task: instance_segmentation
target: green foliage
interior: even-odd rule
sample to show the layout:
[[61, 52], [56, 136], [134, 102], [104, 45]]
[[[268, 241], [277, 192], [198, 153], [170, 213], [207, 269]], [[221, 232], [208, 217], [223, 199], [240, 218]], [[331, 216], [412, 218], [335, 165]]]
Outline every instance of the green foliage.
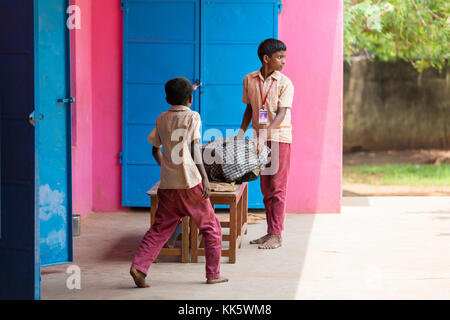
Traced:
[[344, 0], [344, 52], [348, 61], [352, 55], [364, 52], [370, 57], [384, 61], [396, 61], [401, 59], [410, 63], [420, 72], [426, 68], [433, 67], [440, 70], [447, 65], [450, 54], [450, 0]]
[[392, 164], [390, 165], [375, 165], [349, 166], [345, 167], [343, 177], [345, 181], [350, 182], [362, 183], [378, 185], [404, 185], [427, 186], [450, 186], [450, 164], [432, 165], [404, 165]]

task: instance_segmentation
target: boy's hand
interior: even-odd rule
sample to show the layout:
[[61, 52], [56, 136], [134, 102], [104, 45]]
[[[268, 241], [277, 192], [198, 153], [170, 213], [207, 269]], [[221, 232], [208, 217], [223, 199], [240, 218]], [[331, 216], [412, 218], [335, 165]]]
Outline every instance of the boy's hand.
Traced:
[[198, 90], [196, 89], [202, 85], [203, 84], [199, 81], [196, 82], [196, 83], [192, 85], [192, 87], [193, 91]]
[[161, 148], [157, 148], [153, 146], [152, 149], [152, 154], [154, 158], [158, 164], [160, 167], [161, 165], [161, 160], [162, 156], [161, 152]]
[[202, 195], [203, 199], [208, 199], [210, 194], [210, 185], [208, 179], [203, 179], [202, 182], [203, 187], [203, 191]]
[[237, 135], [232, 138], [235, 139], [242, 139], [244, 136], [245, 132], [241, 129], [240, 129]]
[[254, 140], [256, 140], [256, 151], [258, 155], [263, 151], [263, 148], [265, 144], [266, 140], [263, 136], [261, 136]]

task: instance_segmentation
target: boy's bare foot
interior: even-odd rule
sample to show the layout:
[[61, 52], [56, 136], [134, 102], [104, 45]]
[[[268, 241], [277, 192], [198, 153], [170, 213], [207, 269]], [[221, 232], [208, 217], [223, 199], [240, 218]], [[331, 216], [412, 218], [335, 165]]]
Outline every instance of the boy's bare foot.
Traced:
[[281, 235], [270, 235], [269, 239], [258, 247], [260, 249], [275, 249], [282, 246], [282, 240]]
[[251, 240], [250, 243], [251, 244], [262, 244], [266, 242], [271, 236], [270, 234], [266, 234], [266, 235], [255, 240]]
[[149, 287], [150, 286], [145, 283], [145, 274], [138, 270], [133, 268], [131, 268], [130, 271], [131, 276], [132, 276], [135, 283], [138, 287], [143, 288]]
[[215, 284], [219, 283], [228, 282], [228, 279], [223, 277], [218, 277], [220, 278], [212, 279], [207, 279], [206, 283], [209, 284]]

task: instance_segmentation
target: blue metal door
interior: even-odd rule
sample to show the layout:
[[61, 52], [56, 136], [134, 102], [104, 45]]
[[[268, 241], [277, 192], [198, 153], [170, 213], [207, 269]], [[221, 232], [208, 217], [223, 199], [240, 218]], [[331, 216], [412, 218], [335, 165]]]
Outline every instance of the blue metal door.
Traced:
[[[258, 44], [266, 38], [277, 38], [278, 30], [278, 0], [203, 0], [201, 12], [201, 53], [201, 80], [203, 84], [200, 103], [201, 117], [203, 121], [204, 140], [208, 141], [214, 135], [214, 131], [220, 132], [220, 136], [233, 136], [237, 134], [235, 130], [239, 129], [246, 106], [242, 103], [243, 81], [245, 75], [260, 68], [261, 64], [257, 55]], [[248, 208], [264, 208], [258, 179], [249, 183], [249, 189]], [[251, 127], [246, 136], [253, 137]], [[227, 129], [232, 129], [227, 133]]]
[[40, 261], [43, 266], [72, 262], [72, 220], [71, 167], [70, 75], [69, 44], [69, 31], [66, 25], [68, 0], [39, 0], [35, 1], [37, 18], [36, 49], [36, 97], [35, 116], [42, 120], [36, 124], [36, 142], [39, 153], [38, 159], [39, 167], [39, 206], [40, 228]]
[[[184, 76], [194, 82], [199, 78], [199, 50], [200, 46], [199, 35], [199, 0], [176, 0], [172, 1], [148, 0], [123, 0], [122, 5], [124, 16], [123, 113], [123, 150], [121, 154], [122, 172], [122, 205], [127, 206], [149, 206], [149, 198], [146, 193], [159, 179], [160, 170], [151, 153], [152, 145], [146, 139], [154, 127], [157, 116], [161, 113], [168, 110], [169, 106], [165, 100], [164, 85], [169, 79], [180, 76]], [[199, 111], [198, 90], [194, 94], [193, 109]]]
[[38, 230], [39, 222], [35, 206], [35, 172], [37, 168], [35, 164], [35, 132], [28, 120], [29, 115], [33, 112], [35, 100], [34, 63], [34, 25], [33, 2], [26, 0], [0, 0], [0, 88], [1, 168], [0, 251], [0, 299], [34, 299], [40, 297], [39, 266], [39, 234]]
[[[202, 86], [194, 95], [194, 109], [200, 112], [203, 123], [203, 143], [215, 137], [227, 135], [226, 129], [232, 129], [228, 136], [235, 134], [235, 130], [239, 129], [246, 106], [242, 104], [243, 79], [245, 75], [260, 68], [257, 50], [259, 43], [266, 38], [277, 38], [278, 22], [278, 0], [193, 0], [189, 1], [123, 0], [124, 18], [124, 82], [123, 115], [123, 151], [121, 155], [122, 168], [122, 205], [127, 206], [149, 206], [149, 200], [145, 193], [159, 178], [159, 169], [151, 154], [151, 146], [146, 139], [153, 127], [157, 116], [168, 108], [165, 98], [163, 85], [168, 79], [178, 76], [184, 76], [194, 81], [200, 76]], [[249, 208], [264, 208], [258, 180], [250, 183], [249, 194]], [[252, 137], [252, 133], [249, 129], [248, 136]]]

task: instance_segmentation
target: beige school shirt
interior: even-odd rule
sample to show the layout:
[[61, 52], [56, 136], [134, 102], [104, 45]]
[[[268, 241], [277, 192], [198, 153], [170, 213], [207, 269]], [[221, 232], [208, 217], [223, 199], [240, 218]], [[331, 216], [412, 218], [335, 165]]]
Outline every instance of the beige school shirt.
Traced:
[[155, 128], [148, 137], [148, 139], [152, 145], [158, 148], [162, 146], [162, 152], [160, 172], [160, 189], [189, 189], [201, 183], [202, 179], [200, 174], [192, 158], [189, 148], [190, 143], [201, 138], [200, 129], [201, 123], [200, 114], [185, 106], [174, 105], [167, 111], [158, 116]]
[[[291, 111], [294, 94], [294, 87], [290, 79], [278, 71], [274, 71], [265, 81], [259, 70], [245, 76], [244, 81], [243, 97], [242, 101], [246, 104], [251, 104], [252, 110], [252, 125], [254, 130], [255, 136], [258, 135], [258, 131], [268, 127], [275, 118], [279, 108], [288, 108], [284, 119], [278, 127], [273, 129], [268, 140], [286, 143], [292, 143], [292, 134]], [[268, 112], [267, 120], [267, 124], [259, 124], [259, 110], [262, 105], [263, 99], [268, 91], [269, 91], [265, 105]], [[260, 83], [262, 88], [263, 93], [261, 93]], [[274, 84], [271, 86], [272, 80]]]

